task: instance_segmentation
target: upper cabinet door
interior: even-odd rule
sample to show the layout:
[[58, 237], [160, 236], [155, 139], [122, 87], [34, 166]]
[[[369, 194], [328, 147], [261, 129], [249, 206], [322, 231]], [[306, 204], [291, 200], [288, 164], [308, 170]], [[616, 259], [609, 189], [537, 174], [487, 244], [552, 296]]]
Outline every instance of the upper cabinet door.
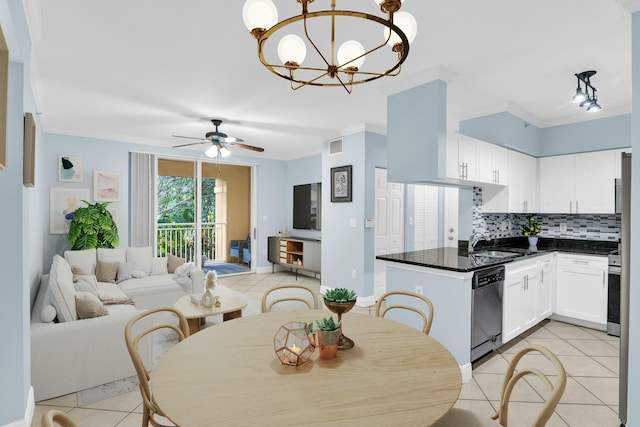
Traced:
[[575, 213], [614, 213], [615, 209], [615, 150], [577, 154], [575, 156]]
[[539, 159], [540, 171], [540, 213], [575, 213], [574, 198], [574, 155], [563, 155], [561, 156], [545, 157]]

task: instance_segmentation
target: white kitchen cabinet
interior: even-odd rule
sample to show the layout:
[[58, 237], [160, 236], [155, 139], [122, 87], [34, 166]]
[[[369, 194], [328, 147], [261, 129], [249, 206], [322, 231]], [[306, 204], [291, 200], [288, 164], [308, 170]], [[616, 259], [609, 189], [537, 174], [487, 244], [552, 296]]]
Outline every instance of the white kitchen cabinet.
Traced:
[[[508, 172], [508, 162], [507, 149], [496, 145], [463, 135], [448, 136], [448, 155], [456, 156], [457, 160], [456, 171], [454, 175], [450, 173], [451, 168], [448, 162], [447, 173], [449, 177], [460, 179], [473, 182], [506, 185]], [[457, 147], [451, 146], [457, 142]]]
[[607, 273], [608, 261], [606, 256], [596, 256], [563, 254], [557, 254], [556, 314], [601, 325], [606, 325], [607, 317], [607, 294], [608, 278]]
[[615, 150], [604, 151], [540, 158], [540, 212], [547, 213], [614, 213], [614, 193], [615, 163]]
[[538, 315], [536, 307], [536, 302], [539, 276], [538, 263], [537, 259], [534, 258], [529, 260], [509, 263], [505, 265], [505, 278], [503, 292], [503, 301], [502, 342], [506, 343], [531, 327], [538, 323]]
[[555, 310], [555, 304], [556, 286], [555, 282], [556, 274], [556, 254], [549, 254], [538, 258], [539, 272], [539, 277], [537, 282], [538, 286], [536, 294], [536, 310], [537, 322], [538, 322], [550, 316]]
[[462, 179], [472, 181], [478, 181], [478, 169], [477, 165], [478, 161], [477, 156], [477, 140], [460, 135], [458, 145], [459, 152], [458, 153], [459, 158], [458, 162], [459, 174], [459, 178]]
[[619, 179], [617, 178], [621, 178], [621, 156], [623, 152], [630, 153], [632, 152], [631, 146], [626, 148], [614, 150], [614, 155], [615, 159], [614, 164], [614, 178]]
[[511, 213], [532, 213], [538, 211], [538, 159], [512, 150], [508, 150], [508, 211]]

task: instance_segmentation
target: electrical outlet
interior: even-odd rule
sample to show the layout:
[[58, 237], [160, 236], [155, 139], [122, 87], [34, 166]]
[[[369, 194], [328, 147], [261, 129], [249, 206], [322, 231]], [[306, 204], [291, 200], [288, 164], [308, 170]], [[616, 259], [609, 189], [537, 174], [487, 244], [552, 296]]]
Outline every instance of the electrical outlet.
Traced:
[[506, 221], [502, 221], [501, 224], [501, 231], [507, 231], [507, 228], [508, 226]]
[[423, 295], [423, 287], [419, 285], [416, 285], [415, 288], [415, 293], [420, 294], [418, 295]]
[[354, 227], [355, 228], [357, 224], [356, 218], [351, 218], [350, 221], [350, 227]]
[[566, 232], [567, 230], [567, 224], [565, 223], [560, 223], [559, 226], [559, 230], [562, 232]]
[[352, 279], [356, 279], [357, 277], [357, 272], [354, 268], [354, 270], [352, 270]]

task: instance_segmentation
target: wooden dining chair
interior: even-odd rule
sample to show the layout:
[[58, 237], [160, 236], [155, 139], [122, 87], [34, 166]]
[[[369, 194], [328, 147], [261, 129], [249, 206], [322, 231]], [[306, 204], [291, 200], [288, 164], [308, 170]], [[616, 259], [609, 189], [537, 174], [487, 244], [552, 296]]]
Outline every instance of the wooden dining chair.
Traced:
[[[189, 337], [190, 332], [187, 320], [181, 312], [171, 307], [159, 307], [142, 312], [131, 319], [125, 327], [125, 339], [128, 350], [139, 379], [139, 387], [143, 402], [143, 426], [167, 427], [175, 424], [165, 424], [169, 419], [157, 404], [153, 396], [150, 384], [151, 377], [138, 349], [139, 344], [142, 339], [156, 331], [167, 330], [174, 331], [180, 341]], [[157, 416], [166, 418], [166, 420], [159, 420]], [[177, 325], [172, 323], [177, 317]], [[158, 314], [162, 316], [153, 316]]]
[[[554, 411], [565, 390], [566, 384], [566, 372], [560, 360], [547, 348], [539, 345], [530, 345], [519, 351], [508, 365], [503, 384], [498, 412], [491, 419], [470, 411], [457, 408], [453, 408], [440, 420], [433, 427], [453, 427], [464, 426], [472, 427], [497, 426], [508, 427], [508, 407], [511, 394], [517, 382], [522, 378], [528, 375], [536, 375], [546, 387], [549, 394], [544, 405], [531, 425], [535, 427], [544, 427]], [[532, 352], [542, 353], [556, 368], [555, 384], [544, 374], [539, 370], [535, 368], [518, 367], [518, 364], [525, 355]]]
[[41, 427], [55, 427], [59, 426], [64, 427], [78, 427], [76, 423], [65, 413], [59, 410], [55, 409], [50, 409], [44, 413], [41, 419]]
[[307, 308], [310, 309], [318, 309], [318, 297], [312, 289], [303, 285], [291, 284], [277, 286], [267, 291], [262, 298], [262, 313], [273, 311], [287, 311]]
[[[433, 304], [428, 298], [423, 295], [407, 291], [396, 290], [387, 292], [380, 297], [377, 302], [375, 314], [379, 317], [384, 317], [391, 310], [397, 309], [402, 310], [408, 310], [418, 314], [422, 318], [423, 322], [422, 332], [429, 335], [433, 319], [434, 313]], [[411, 297], [418, 307], [403, 304], [389, 303], [388, 299], [393, 299], [389, 297], [396, 297], [398, 296]], [[417, 308], [422, 306], [424, 310]]]

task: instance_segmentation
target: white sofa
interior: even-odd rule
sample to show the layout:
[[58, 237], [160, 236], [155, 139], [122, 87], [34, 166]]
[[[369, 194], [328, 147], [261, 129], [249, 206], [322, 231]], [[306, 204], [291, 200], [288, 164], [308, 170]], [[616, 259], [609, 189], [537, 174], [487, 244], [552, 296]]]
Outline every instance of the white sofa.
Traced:
[[[64, 257], [56, 255], [53, 260], [50, 274], [43, 276], [31, 315], [31, 378], [36, 401], [47, 399], [98, 386], [136, 375], [124, 341], [124, 328], [130, 318], [141, 310], [161, 306], [172, 306], [179, 297], [193, 293], [202, 293], [204, 289], [203, 271], [188, 264], [180, 265], [170, 274], [167, 258], [152, 258], [152, 247], [141, 248], [93, 249], [82, 251], [66, 251]], [[98, 281], [97, 277], [104, 276], [105, 266], [112, 268], [118, 263], [117, 283]], [[141, 350], [143, 358], [147, 364], [152, 360], [152, 342], [147, 342]], [[93, 315], [92, 309], [108, 314], [97, 317], [86, 318], [87, 314]], [[87, 274], [74, 276], [73, 271]]]

